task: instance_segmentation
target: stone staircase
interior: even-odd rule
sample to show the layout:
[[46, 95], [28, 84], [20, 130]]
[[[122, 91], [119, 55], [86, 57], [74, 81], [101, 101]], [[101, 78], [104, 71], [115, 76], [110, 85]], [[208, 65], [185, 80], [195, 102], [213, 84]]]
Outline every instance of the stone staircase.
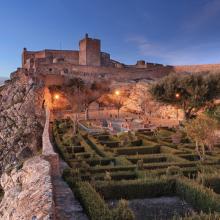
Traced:
[[76, 199], [72, 191], [67, 184], [61, 177], [55, 177], [53, 178], [54, 196], [56, 216], [56, 220], [88, 220], [87, 216], [86, 215], [83, 211], [83, 209], [79, 202]]
[[[68, 166], [58, 155], [58, 160], [56, 161], [60, 172], [56, 172], [60, 175], [52, 175], [53, 194], [55, 213], [55, 220], [88, 220], [87, 216], [84, 212], [82, 207], [79, 202], [75, 197], [72, 191], [66, 182], [65, 182], [60, 174], [62, 174], [64, 168]], [[52, 123], [50, 123], [49, 126], [49, 141], [51, 144], [54, 149], [54, 142], [52, 134]]]

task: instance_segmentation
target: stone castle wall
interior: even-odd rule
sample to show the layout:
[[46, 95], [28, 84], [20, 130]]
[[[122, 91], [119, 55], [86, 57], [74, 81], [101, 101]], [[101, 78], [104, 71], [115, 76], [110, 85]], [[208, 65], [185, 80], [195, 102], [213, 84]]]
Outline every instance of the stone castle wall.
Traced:
[[174, 71], [177, 72], [190, 72], [194, 73], [201, 72], [220, 72], [220, 64], [205, 64], [203, 65], [186, 65], [178, 66], [174, 66]]
[[166, 75], [172, 71], [172, 68], [168, 67], [160, 67], [151, 69], [139, 68], [130, 67], [128, 68], [124, 67], [120, 68], [100, 66], [101, 67], [90, 66], [74, 65], [68, 64], [64, 65], [60, 64], [54, 64], [53, 66], [49, 65], [45, 65], [41, 66], [36, 69], [36, 73], [38, 76], [42, 76], [44, 81], [47, 86], [52, 84], [59, 85], [63, 84], [67, 78], [76, 77], [82, 78], [85, 81], [104, 80], [127, 81], [132, 80], [148, 79], [152, 79], [159, 78]]
[[22, 67], [25, 68], [29, 69], [40, 65], [57, 63], [57, 62], [74, 64], [77, 65], [79, 64], [79, 51], [69, 50], [47, 50], [32, 52], [34, 51], [27, 51], [25, 48], [22, 54]]
[[22, 67], [30, 72], [33, 72], [36, 78], [38, 78], [44, 82], [46, 86], [53, 85], [63, 85], [69, 78], [78, 77], [86, 81], [102, 80], [119, 81], [129, 81], [134, 80], [136, 81], [144, 79], [150, 80], [160, 78], [172, 72], [194, 72], [192, 73], [211, 71], [213, 72], [220, 71], [220, 64], [200, 65], [176, 66], [165, 66], [161, 64], [150, 63], [140, 59], [135, 65], [127, 65], [111, 59], [109, 54], [101, 51], [101, 41], [98, 39], [89, 38], [87, 34], [79, 43], [79, 51], [71, 50], [50, 50], [36, 51], [36, 52], [24, 50], [22, 56]]

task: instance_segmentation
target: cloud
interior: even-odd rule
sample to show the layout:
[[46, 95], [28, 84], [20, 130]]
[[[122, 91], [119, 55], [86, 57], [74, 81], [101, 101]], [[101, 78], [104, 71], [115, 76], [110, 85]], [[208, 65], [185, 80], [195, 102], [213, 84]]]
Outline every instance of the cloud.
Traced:
[[142, 36], [134, 36], [127, 38], [127, 40], [125, 41], [135, 44], [137, 48], [140, 55], [149, 56], [163, 56], [164, 52], [165, 52], [164, 49], [166, 48], [163, 48], [156, 44], [151, 42], [144, 37]]
[[191, 64], [197, 64], [214, 62], [216, 63], [220, 63], [220, 51], [216, 48], [220, 48], [220, 42], [210, 42], [202, 43], [191, 45], [185, 45], [180, 43], [175, 45], [173, 42], [166, 42], [166, 44], [159, 43], [151, 41], [146, 38], [142, 36], [134, 36], [133, 37], [129, 37], [126, 41], [135, 45], [139, 54], [148, 61], [151, 60], [158, 61], [158, 59], [161, 63], [168, 64], [176, 65]]

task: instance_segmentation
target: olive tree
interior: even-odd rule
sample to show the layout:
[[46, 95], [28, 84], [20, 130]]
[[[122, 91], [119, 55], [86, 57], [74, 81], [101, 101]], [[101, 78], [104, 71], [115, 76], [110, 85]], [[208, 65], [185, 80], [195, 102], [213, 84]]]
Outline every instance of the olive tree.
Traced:
[[185, 123], [185, 130], [187, 134], [188, 137], [195, 143], [196, 147], [196, 151], [202, 160], [203, 159], [204, 159], [206, 151], [206, 147], [209, 151], [212, 151], [215, 144], [216, 144], [218, 137], [216, 131], [218, 127], [218, 124], [216, 120], [212, 118], [203, 115], [191, 120], [190, 120]]
[[205, 107], [217, 97], [219, 96], [220, 92], [220, 74], [207, 74], [203, 73], [191, 74], [185, 74], [175, 73], [167, 76], [161, 79], [152, 85], [149, 91], [156, 100], [164, 103], [171, 104], [183, 109], [184, 115], [185, 115], [185, 119], [189, 119], [194, 114], [200, 110], [200, 109]]

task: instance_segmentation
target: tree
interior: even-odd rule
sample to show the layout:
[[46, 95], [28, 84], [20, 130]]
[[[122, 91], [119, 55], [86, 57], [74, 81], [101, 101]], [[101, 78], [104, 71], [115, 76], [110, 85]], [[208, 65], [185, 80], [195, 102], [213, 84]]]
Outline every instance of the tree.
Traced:
[[101, 82], [96, 81], [91, 83], [85, 83], [82, 79], [78, 78], [73, 78], [70, 82], [67, 88], [68, 94], [67, 96], [71, 104], [74, 111], [78, 113], [78, 112], [85, 111], [85, 119], [87, 120], [89, 117], [89, 105], [93, 102], [100, 98], [101, 96], [109, 91], [109, 87], [108, 87], [106, 82], [104, 81], [99, 81]]
[[101, 81], [103, 82], [99, 82], [95, 81], [89, 86], [84, 89], [83, 94], [83, 101], [85, 112], [85, 118], [86, 120], [89, 119], [89, 105], [93, 102], [97, 100], [103, 95], [108, 92], [109, 92], [109, 87], [107, 86], [107, 82]]
[[207, 147], [209, 151], [213, 150], [213, 148], [217, 141], [218, 136], [217, 136], [216, 132], [218, 125], [217, 121], [204, 115], [202, 115], [185, 123], [185, 130], [187, 134], [188, 137], [195, 143], [196, 147], [196, 151], [202, 160], [203, 159], [204, 159]]
[[220, 104], [213, 104], [213, 105], [208, 107], [205, 112], [208, 116], [217, 120], [220, 122]]
[[120, 110], [123, 106], [123, 94], [117, 90], [113, 93], [111, 94], [107, 94], [101, 98], [103, 99], [101, 100], [100, 100], [102, 104], [106, 106], [111, 105], [113, 105], [117, 110], [117, 115], [118, 113], [117, 117], [119, 118], [119, 114]]
[[189, 119], [194, 114], [214, 100], [220, 93], [220, 74], [208, 74], [202, 73], [198, 74], [171, 74], [163, 78], [151, 86], [150, 92], [155, 99], [161, 102], [174, 105], [178, 107], [182, 108], [185, 114], [185, 119]]

